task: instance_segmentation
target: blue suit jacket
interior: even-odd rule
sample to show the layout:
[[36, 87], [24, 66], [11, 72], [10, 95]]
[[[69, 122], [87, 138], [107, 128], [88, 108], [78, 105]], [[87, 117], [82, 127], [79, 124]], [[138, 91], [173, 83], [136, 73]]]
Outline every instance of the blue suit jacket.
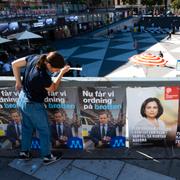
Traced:
[[7, 134], [6, 134], [9, 140], [14, 144], [16, 141], [17, 140], [19, 140], [20, 142], [20, 140], [16, 131], [15, 125], [14, 122], [10, 122], [12, 123], [8, 124], [7, 129]]
[[[56, 123], [53, 123], [51, 126], [51, 133], [52, 143], [56, 143], [54, 142], [59, 139], [57, 130], [56, 125]], [[69, 137], [68, 138], [68, 139], [72, 137], [72, 131], [70, 125], [69, 125], [65, 123], [63, 125], [63, 131], [62, 135], [65, 136]]]
[[[100, 123], [97, 123], [99, 124], [93, 126], [90, 133], [91, 140], [96, 144], [94, 145], [97, 145], [99, 141], [100, 141], [102, 137], [101, 136]], [[109, 123], [108, 124], [106, 136], [112, 137], [111, 138], [116, 136], [116, 130], [114, 126]]]

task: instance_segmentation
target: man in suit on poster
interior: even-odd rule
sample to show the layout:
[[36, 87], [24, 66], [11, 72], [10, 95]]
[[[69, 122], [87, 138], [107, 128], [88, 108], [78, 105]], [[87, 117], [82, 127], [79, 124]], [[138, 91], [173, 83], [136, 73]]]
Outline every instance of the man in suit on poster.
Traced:
[[21, 126], [22, 128], [21, 121], [21, 117], [19, 111], [15, 110], [13, 110], [10, 112], [11, 116], [11, 122], [8, 124], [7, 129], [7, 134], [6, 134], [8, 138], [12, 144], [12, 148], [19, 148], [21, 145]]
[[110, 147], [110, 142], [112, 138], [116, 136], [116, 130], [115, 128], [109, 121], [108, 113], [105, 111], [101, 111], [98, 116], [99, 121], [98, 124], [94, 125], [91, 130], [90, 135], [92, 141], [94, 142], [96, 148], [97, 147]]
[[54, 112], [54, 122], [51, 126], [52, 140], [52, 144], [54, 148], [65, 148], [67, 147], [67, 143], [68, 139], [72, 137], [72, 131], [70, 125], [66, 122], [65, 121], [67, 120], [65, 115], [65, 111], [62, 109], [60, 109]]

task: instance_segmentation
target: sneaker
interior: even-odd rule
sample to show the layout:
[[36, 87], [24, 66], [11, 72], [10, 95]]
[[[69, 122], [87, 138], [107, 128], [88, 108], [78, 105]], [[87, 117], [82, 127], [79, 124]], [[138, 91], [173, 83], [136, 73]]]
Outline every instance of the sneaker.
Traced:
[[62, 157], [62, 153], [58, 156], [54, 156], [51, 154], [47, 156], [44, 156], [43, 161], [44, 165], [48, 165], [57, 161], [61, 159]]
[[30, 152], [28, 151], [21, 151], [19, 155], [19, 159], [22, 160], [28, 160], [32, 159], [32, 156]]

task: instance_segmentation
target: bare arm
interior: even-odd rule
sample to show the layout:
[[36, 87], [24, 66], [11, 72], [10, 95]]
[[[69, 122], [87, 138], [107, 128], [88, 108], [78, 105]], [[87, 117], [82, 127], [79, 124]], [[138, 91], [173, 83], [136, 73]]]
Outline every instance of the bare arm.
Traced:
[[25, 59], [25, 57], [18, 59], [12, 62], [12, 67], [14, 76], [16, 80], [16, 84], [15, 86], [16, 90], [20, 90], [22, 87], [21, 75], [20, 71], [22, 67], [25, 67], [27, 63]]
[[45, 89], [48, 90], [46, 91], [52, 92], [56, 91], [58, 88], [60, 84], [61, 80], [65, 73], [69, 71], [70, 67], [71, 66], [66, 65], [66, 66], [63, 67], [65, 68], [62, 68], [58, 75], [54, 80], [50, 87]]

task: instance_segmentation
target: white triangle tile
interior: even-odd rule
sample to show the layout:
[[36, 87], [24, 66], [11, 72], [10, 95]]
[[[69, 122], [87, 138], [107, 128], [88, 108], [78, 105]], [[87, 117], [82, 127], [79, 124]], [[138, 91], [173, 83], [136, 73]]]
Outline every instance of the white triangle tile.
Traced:
[[142, 67], [138, 66], [140, 67], [138, 67], [131, 65], [132, 66], [124, 67], [123, 69], [123, 66], [119, 68], [107, 75], [107, 77], [146, 77], [146, 75]]
[[138, 53], [137, 52], [135, 49], [134, 51], [130, 51], [130, 52], [118, 55], [107, 59], [106, 60], [120, 61], [124, 62], [128, 61], [129, 58], [134, 55]]
[[170, 52], [180, 52], [180, 47], [170, 50]]
[[[147, 49], [147, 48], [144, 50], [149, 51], [153, 51], [157, 52], [162, 51], [163, 52], [168, 51], [159, 43], [158, 43], [154, 45]], [[143, 48], [142, 47], [142, 49], [143, 49]]]
[[77, 55], [71, 57], [79, 58], [94, 59], [103, 59], [105, 55], [106, 51], [106, 49], [102, 49], [100, 50], [93, 51], [91, 52], [84, 53]]
[[106, 48], [108, 46], [109, 42], [110, 41], [104, 41], [96, 43], [88, 44], [82, 47], [97, 47], [98, 49], [98, 47], [102, 48]]
[[72, 55], [79, 47], [72, 47], [74, 48], [66, 49], [59, 49], [57, 52], [61, 54], [65, 57], [68, 57]]
[[99, 71], [103, 61], [98, 61], [88, 64], [83, 65], [82, 68], [83, 69], [81, 73], [81, 76], [90, 77], [94, 76], [98, 76]]
[[134, 48], [133, 44], [131, 41], [130, 43], [122, 44], [116, 46], [112, 46], [111, 48], [118, 49], [126, 49], [133, 50]]

